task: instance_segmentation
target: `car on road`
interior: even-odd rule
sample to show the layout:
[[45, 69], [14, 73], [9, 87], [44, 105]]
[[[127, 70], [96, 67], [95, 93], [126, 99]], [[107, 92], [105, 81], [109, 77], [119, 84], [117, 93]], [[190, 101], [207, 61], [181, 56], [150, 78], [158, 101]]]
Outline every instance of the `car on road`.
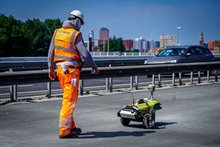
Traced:
[[215, 60], [213, 55], [209, 49], [201, 46], [195, 45], [191, 45], [189, 46], [170, 46], [166, 47], [159, 53], [154, 56], [149, 58], [144, 61], [144, 64], [154, 64], [171, 63], [182, 63], [201, 62], [207, 62]]

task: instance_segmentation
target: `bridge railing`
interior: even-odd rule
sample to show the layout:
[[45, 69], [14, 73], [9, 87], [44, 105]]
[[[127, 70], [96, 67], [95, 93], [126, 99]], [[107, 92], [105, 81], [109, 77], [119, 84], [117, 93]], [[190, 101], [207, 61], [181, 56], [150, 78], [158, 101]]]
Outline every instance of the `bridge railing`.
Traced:
[[[39, 70], [48, 69], [48, 64], [47, 57], [23, 57], [25, 58], [19, 57], [9, 57], [7, 58], [0, 58], [0, 72], [11, 71], [20, 71], [35, 70]], [[110, 57], [102, 56], [96, 56], [95, 55], [94, 60], [98, 67], [108, 67], [109, 65], [114, 66], [119, 66], [138, 65], [143, 65], [145, 60], [150, 57], [146, 56], [131, 56], [133, 57], [119, 56]], [[88, 67], [87, 63], [82, 66], [87, 67]]]
[[[3, 58], [0, 58], [0, 72], [11, 71], [20, 71], [35, 70], [39, 70], [48, 69], [48, 66], [47, 57], [7, 57]], [[127, 56], [123, 55], [124, 56], [100, 56], [94, 55], [93, 57], [98, 67], [108, 67], [109, 65], [114, 66], [126, 66], [139, 65], [143, 65], [145, 60], [152, 57], [153, 56], [145, 55], [131, 55], [129, 54], [131, 53], [126, 53], [130, 55]], [[215, 56], [215, 61], [220, 61], [220, 56], [216, 55]], [[84, 63], [84, 67], [88, 67], [88, 65]]]
[[[182, 82], [182, 73], [190, 72], [191, 77], [190, 78], [192, 82], [193, 78], [193, 73], [198, 71], [198, 81], [200, 81], [200, 72], [207, 72], [207, 80], [209, 80], [211, 71], [214, 73], [215, 81], [218, 81], [218, 71], [220, 68], [220, 60], [215, 62], [208, 62], [192, 63], [170, 64], [147, 65], [124, 66], [118, 66], [100, 67], [100, 75], [91, 75], [90, 68], [84, 68], [81, 72], [80, 93], [82, 96], [84, 87], [83, 86], [83, 81], [87, 79], [102, 78], [107, 78], [106, 86], [108, 91], [111, 92], [112, 90], [112, 85], [111, 78], [116, 77], [134, 77], [146, 75], [152, 75], [152, 84], [155, 84], [154, 75], [158, 75], [158, 86], [161, 86], [160, 75], [167, 74], [172, 74], [172, 84], [174, 87], [175, 83], [176, 73], [178, 73], [179, 83], [181, 86]], [[50, 97], [51, 95], [51, 82], [48, 77], [48, 70], [36, 70], [32, 71], [0, 72], [0, 86], [5, 85], [10, 85], [11, 89], [11, 101], [17, 100], [17, 84], [36, 83], [48, 82], [47, 96]], [[138, 82], [136, 77], [134, 83], [136, 89], [138, 89]], [[133, 85], [133, 79], [132, 81], [131, 85]]]

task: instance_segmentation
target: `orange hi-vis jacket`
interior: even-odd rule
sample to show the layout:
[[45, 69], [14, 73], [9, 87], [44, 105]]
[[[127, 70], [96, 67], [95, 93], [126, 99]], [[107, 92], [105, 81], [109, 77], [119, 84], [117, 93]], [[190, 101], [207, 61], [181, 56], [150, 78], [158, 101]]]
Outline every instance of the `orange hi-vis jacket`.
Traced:
[[80, 66], [81, 62], [81, 58], [79, 52], [76, 50], [75, 45], [76, 39], [80, 32], [72, 28], [61, 28], [56, 30], [55, 29], [54, 44], [55, 49], [54, 52], [54, 61], [55, 63], [60, 62], [69, 61], [69, 62], [73, 61], [77, 61]]

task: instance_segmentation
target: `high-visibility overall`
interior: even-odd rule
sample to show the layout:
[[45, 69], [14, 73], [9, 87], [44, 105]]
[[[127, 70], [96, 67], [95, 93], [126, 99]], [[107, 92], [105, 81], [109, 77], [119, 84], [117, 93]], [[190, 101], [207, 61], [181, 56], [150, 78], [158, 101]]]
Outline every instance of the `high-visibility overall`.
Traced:
[[[60, 136], [64, 136], [70, 134], [71, 130], [71, 129], [76, 128], [76, 125], [74, 121], [73, 115], [76, 105], [78, 98], [78, 91], [80, 75], [80, 68], [79, 68], [81, 64], [80, 56], [76, 49], [75, 48], [75, 44], [76, 38], [80, 32], [77, 31], [71, 28], [61, 28], [55, 31], [54, 40], [55, 49], [54, 58], [54, 62], [57, 63], [56, 66], [57, 76], [60, 82], [61, 87], [63, 91], [62, 105], [60, 113], [59, 124], [60, 132]], [[69, 64], [66, 65], [64, 64], [65, 67], [61, 66], [62, 63], [67, 63], [65, 62], [71, 63], [75, 63], [70, 66]], [[64, 73], [64, 67], [66, 71]]]
[[73, 118], [73, 114], [75, 109], [78, 98], [78, 89], [79, 85], [80, 71], [79, 69], [69, 68], [68, 69], [68, 74], [64, 74], [62, 69], [61, 66], [58, 66], [57, 69], [57, 75], [61, 86], [63, 91], [62, 108], [61, 108], [59, 121], [60, 135], [62, 136], [70, 134], [71, 129], [76, 128], [76, 125]]

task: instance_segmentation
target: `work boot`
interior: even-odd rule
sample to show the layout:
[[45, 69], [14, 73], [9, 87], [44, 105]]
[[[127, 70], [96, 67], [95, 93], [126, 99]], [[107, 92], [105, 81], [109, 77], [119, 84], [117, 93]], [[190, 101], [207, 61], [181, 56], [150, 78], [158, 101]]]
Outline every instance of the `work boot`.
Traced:
[[61, 139], [67, 139], [74, 138], [78, 138], [78, 136], [76, 132], [71, 132], [70, 134], [62, 136], [60, 134], [59, 137]]
[[78, 135], [82, 134], [82, 132], [81, 128], [73, 128], [75, 129], [71, 129], [71, 133], [76, 133]]

